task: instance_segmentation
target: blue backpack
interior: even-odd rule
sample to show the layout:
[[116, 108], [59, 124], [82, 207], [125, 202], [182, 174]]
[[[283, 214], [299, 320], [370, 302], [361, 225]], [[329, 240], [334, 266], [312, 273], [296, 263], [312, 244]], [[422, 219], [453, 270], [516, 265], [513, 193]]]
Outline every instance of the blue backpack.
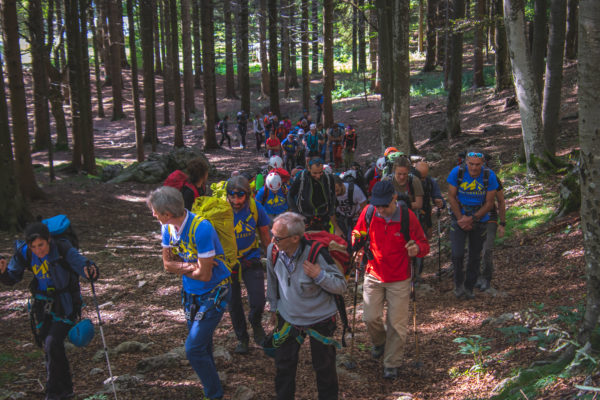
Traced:
[[79, 249], [79, 240], [72, 226], [71, 222], [67, 216], [62, 214], [60, 214], [40, 221], [48, 227], [51, 237], [55, 239], [64, 239], [69, 241], [74, 248]]

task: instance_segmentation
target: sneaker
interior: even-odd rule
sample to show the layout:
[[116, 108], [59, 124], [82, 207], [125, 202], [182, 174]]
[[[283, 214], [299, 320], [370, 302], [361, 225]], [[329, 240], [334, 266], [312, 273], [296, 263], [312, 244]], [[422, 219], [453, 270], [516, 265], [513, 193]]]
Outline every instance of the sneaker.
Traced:
[[473, 293], [472, 289], [464, 288], [464, 294], [466, 298], [466, 299], [471, 300], [475, 298], [474, 294]]
[[461, 286], [455, 288], [454, 290], [454, 294], [456, 298], [460, 298], [465, 295], [465, 290], [463, 285], [459, 285]]
[[377, 359], [378, 359], [383, 355], [385, 347], [385, 344], [378, 346], [373, 346], [371, 349], [371, 354], [372, 358]]
[[237, 345], [234, 350], [234, 353], [239, 354], [247, 354], [249, 351], [248, 345], [248, 341], [246, 340], [244, 341], [240, 341]]
[[383, 378], [386, 379], [397, 379], [398, 377], [398, 368], [394, 367], [392, 368], [384, 367]]

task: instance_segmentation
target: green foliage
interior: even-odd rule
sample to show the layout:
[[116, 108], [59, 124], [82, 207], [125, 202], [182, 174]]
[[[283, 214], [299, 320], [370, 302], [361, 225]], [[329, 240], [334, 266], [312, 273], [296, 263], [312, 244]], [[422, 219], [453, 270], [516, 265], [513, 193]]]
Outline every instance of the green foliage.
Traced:
[[555, 206], [551, 202], [557, 198], [555, 194], [549, 194], [548, 196], [540, 198], [540, 201], [520, 206], [514, 206], [509, 208], [506, 213], [506, 220], [507, 224], [505, 238], [499, 238], [498, 242], [502, 242], [511, 237], [518, 231], [524, 231], [536, 228], [546, 223], [551, 220], [554, 214]]
[[[411, 81], [410, 96], [412, 97], [447, 96], [447, 92], [444, 86], [444, 76], [443, 72], [432, 72], [424, 73], [420, 72], [411, 76]], [[494, 66], [489, 65], [484, 67], [484, 78], [486, 87], [490, 87], [495, 85], [495, 81]], [[462, 88], [462, 93], [470, 90], [473, 85], [473, 70], [463, 71]]]
[[518, 342], [522, 340], [522, 334], [529, 334], [529, 329], [521, 325], [516, 325], [512, 326], [498, 328], [499, 331], [504, 334], [507, 338], [508, 342], [513, 344]]
[[0, 387], [4, 386], [8, 383], [16, 379], [17, 376], [16, 373], [11, 370], [10, 366], [18, 362], [20, 360], [9, 353], [4, 352], [0, 352], [0, 365], [2, 365], [8, 370], [5, 372], [0, 372]]
[[473, 366], [468, 370], [471, 372], [478, 373], [485, 372], [483, 353], [488, 351], [492, 348], [485, 344], [492, 341], [492, 339], [485, 338], [479, 335], [471, 335], [468, 337], [463, 337], [455, 338], [453, 342], [461, 344], [460, 347], [459, 354], [471, 355], [473, 358]]
[[108, 399], [107, 395], [103, 394], [94, 394], [94, 395], [87, 397], [83, 400], [108, 400]]

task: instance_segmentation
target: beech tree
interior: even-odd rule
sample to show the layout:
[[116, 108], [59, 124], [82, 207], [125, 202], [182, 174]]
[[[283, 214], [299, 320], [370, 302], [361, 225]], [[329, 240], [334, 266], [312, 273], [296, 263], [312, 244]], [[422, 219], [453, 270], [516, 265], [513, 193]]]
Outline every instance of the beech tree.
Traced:
[[301, 35], [301, 57], [302, 79], [302, 105], [303, 109], [309, 109], [310, 97], [310, 81], [309, 58], [309, 34], [308, 29], [309, 7], [308, 0], [302, 0], [301, 5], [301, 25], [300, 29]]
[[333, 40], [333, 0], [324, 0], [323, 7], [323, 36], [324, 40], [323, 55], [323, 124], [325, 127], [329, 127], [333, 126], [333, 122], [332, 93], [334, 85]]
[[154, 0], [140, 0], [140, 24], [142, 52], [143, 72], [143, 89], [145, 116], [144, 143], [152, 143], [152, 152], [156, 152], [156, 145], [158, 141], [157, 134], [156, 111], [156, 100], [153, 50], [154, 36], [159, 34], [154, 28], [153, 16], [155, 3]]
[[191, 18], [190, 14], [191, 10], [191, 0], [181, 0], [181, 31], [183, 58], [183, 80], [184, 102], [184, 123], [188, 126], [191, 122], [191, 114], [196, 112], [194, 97], [194, 78], [192, 56], [192, 43], [191, 22]]
[[[462, 85], [463, 42], [463, 33], [458, 29], [453, 29], [451, 33], [449, 63], [445, 68], [448, 72], [448, 90], [446, 120], [446, 134], [448, 138], [453, 138], [461, 134], [460, 119], [460, 112]], [[464, 18], [465, 14], [465, 5], [464, 0], [455, 0], [453, 4], [453, 12], [452, 16], [455, 21]]]
[[277, 26], [278, 17], [277, 0], [268, 0], [268, 18], [269, 22], [268, 26], [269, 42], [269, 56], [270, 76], [270, 80], [269, 84], [270, 88], [270, 111], [272, 111], [274, 115], [280, 116], [279, 99], [278, 76], [277, 40]]
[[137, 57], [135, 39], [135, 28], [134, 17], [133, 0], [128, 0], [126, 2], [129, 30], [129, 43], [131, 62], [132, 97], [134, 105], [134, 112], [136, 139], [136, 147], [137, 161], [141, 163], [144, 159], [143, 134], [142, 130], [141, 111], [139, 96]]
[[217, 119], [216, 86], [214, 43], [214, 7], [213, 0], [201, 0], [201, 25], [202, 47], [204, 95], [204, 146], [206, 150], [218, 148], [215, 130]]

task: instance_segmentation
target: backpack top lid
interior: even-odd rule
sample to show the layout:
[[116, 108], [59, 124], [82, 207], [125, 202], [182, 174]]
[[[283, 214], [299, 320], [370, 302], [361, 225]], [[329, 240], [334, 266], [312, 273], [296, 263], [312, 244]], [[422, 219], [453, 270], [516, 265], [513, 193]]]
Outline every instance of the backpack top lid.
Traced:
[[71, 226], [71, 222], [67, 216], [63, 214], [60, 214], [53, 217], [48, 218], [41, 221], [43, 223], [48, 227], [51, 236], [61, 235], [66, 232], [69, 227]]

